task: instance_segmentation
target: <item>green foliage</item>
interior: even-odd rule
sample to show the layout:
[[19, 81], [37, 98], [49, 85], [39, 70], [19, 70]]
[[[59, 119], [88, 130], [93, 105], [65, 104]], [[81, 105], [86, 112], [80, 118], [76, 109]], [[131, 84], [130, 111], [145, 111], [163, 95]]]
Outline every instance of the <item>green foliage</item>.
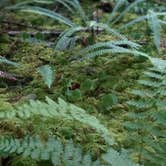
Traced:
[[[84, 154], [82, 150], [80, 145], [75, 145], [72, 140], [66, 142], [65, 145], [60, 141], [62, 140], [52, 137], [50, 137], [46, 140], [42, 140], [39, 136], [33, 137], [27, 136], [24, 138], [20, 139], [9, 137], [1, 137], [0, 140], [0, 155], [3, 156], [8, 156], [14, 154], [22, 155], [24, 157], [30, 157], [34, 160], [40, 161], [44, 160], [48, 161], [49, 159], [54, 166], [58, 166], [60, 164], [67, 166], [103, 166], [100, 161], [102, 161], [101, 159], [99, 160], [99, 159], [94, 161], [89, 153]], [[138, 164], [134, 164], [129, 158], [128, 160], [128, 155], [126, 151], [124, 150], [120, 153], [119, 153], [111, 148], [103, 156], [103, 160], [108, 163], [105, 166], [109, 166], [109, 165], [113, 166], [117, 166], [121, 165], [126, 166], [139, 166]]]
[[[136, 166], [140, 165], [151, 166], [165, 166], [165, 143], [166, 103], [165, 105], [166, 91], [166, 61], [157, 58], [156, 53], [152, 46], [152, 43], [158, 49], [165, 60], [165, 50], [159, 47], [165, 48], [164, 37], [165, 29], [162, 25], [166, 25], [165, 18], [165, 11], [164, 6], [156, 6], [162, 8], [155, 8], [155, 4], [164, 3], [160, 1], [129, 0], [119, 0], [107, 2], [87, 1], [70, 0], [28, 0], [24, 1], [18, 0], [2, 1], [0, 7], [4, 8], [4, 4], [17, 4], [5, 9], [12, 9], [12, 12], [4, 9], [0, 14], [0, 32], [5, 34], [6, 39], [2, 36], [0, 43], [6, 43], [0, 47], [5, 51], [1, 51], [0, 64], [1, 70], [8, 70], [18, 74], [16, 79], [12, 74], [0, 71], [0, 77], [11, 80], [4, 80], [12, 86], [0, 88], [0, 135], [0, 164], [7, 160], [7, 164], [13, 166], [30, 165], [39, 166], [55, 165], [60, 166], [65, 165], [100, 166]], [[144, 31], [148, 28], [142, 24], [139, 26], [132, 25], [142, 21], [146, 21], [150, 28], [144, 33], [139, 33], [139, 29]], [[149, 59], [154, 66], [145, 71], [143, 67], [149, 65], [145, 59]], [[48, 88], [45, 88], [36, 74], [36, 68]], [[85, 110], [75, 105], [65, 102], [62, 98], [65, 96], [67, 100], [86, 108]], [[123, 56], [120, 58], [113, 55], [124, 54], [133, 54], [135, 58]], [[111, 13], [104, 13], [105, 7], [113, 8]], [[134, 35], [139, 40], [131, 41], [127, 39]], [[148, 32], [153, 32], [154, 44], [151, 42], [151, 37]], [[30, 103], [19, 106], [19, 104], [30, 99]], [[95, 57], [95, 61], [82, 61], [82, 60]], [[139, 78], [138, 85], [134, 86], [134, 80]], [[60, 96], [57, 103], [49, 98], [56, 98]], [[37, 98], [41, 100], [46, 96], [46, 103], [35, 99]], [[6, 65], [19, 66], [18, 70]], [[56, 70], [56, 81], [53, 85], [55, 79], [53, 65]], [[134, 89], [130, 94], [126, 94], [132, 87]], [[28, 51], [25, 41], [30, 43]], [[104, 54], [109, 54], [98, 59], [97, 57]], [[129, 99], [128, 98], [132, 98], [127, 104], [123, 102]], [[20, 61], [21, 66], [12, 61]], [[131, 29], [122, 29], [131, 25]], [[22, 13], [17, 12], [13, 13], [14, 10], [24, 12]], [[20, 41], [20, 35], [25, 40]], [[132, 163], [131, 157], [137, 164]], [[35, 22], [42, 27], [35, 26]], [[144, 71], [144, 75], [142, 76], [140, 71]], [[24, 18], [25, 12], [29, 14]], [[45, 20], [40, 16], [46, 16]], [[16, 29], [18, 36], [14, 34]], [[128, 152], [123, 148], [129, 148]], [[135, 19], [126, 24], [131, 19]], [[18, 105], [13, 108], [12, 105]], [[118, 139], [115, 142], [113, 138]], [[150, 8], [147, 4], [151, 4]], [[35, 43], [39, 45], [31, 45]], [[140, 52], [144, 50], [146, 53]], [[133, 154], [129, 157], [129, 153]], [[59, 35], [56, 41], [57, 34]], [[59, 22], [63, 24], [56, 24]], [[5, 47], [7, 45], [7, 52]]]
[[144, 2], [146, 0], [136, 0], [130, 4], [127, 4], [127, 7], [123, 8], [125, 9], [119, 12], [121, 13], [117, 16], [116, 13], [120, 11], [117, 11], [122, 8], [121, 7], [126, 3], [129, 3], [125, 0], [117, 0], [116, 4], [109, 18], [109, 21], [108, 22], [112, 23], [110, 24], [114, 24], [116, 23], [124, 17], [126, 13], [130, 11], [132, 9], [137, 5], [140, 3]]
[[16, 154], [21, 155], [24, 157], [30, 157], [35, 160], [50, 160], [54, 166], [58, 166], [58, 165], [63, 163], [66, 166], [79, 166], [77, 165], [83, 166], [87, 165], [92, 166], [100, 166], [100, 162], [99, 160], [93, 161], [89, 153], [83, 155], [83, 154], [82, 150], [80, 146], [75, 146], [73, 142], [69, 140], [64, 146], [63, 144], [60, 140], [53, 137], [49, 137], [47, 141], [42, 140], [39, 136], [34, 137], [26, 136], [26, 137], [22, 139], [10, 138], [1, 138], [0, 141], [0, 156]]
[[109, 109], [110, 108], [114, 105], [118, 103], [118, 99], [116, 95], [114, 94], [106, 94], [108, 95], [104, 95], [101, 99], [101, 105], [103, 109], [106, 108], [104, 109]]
[[127, 150], [126, 152], [123, 148], [122, 151], [119, 153], [116, 151], [112, 149], [109, 149], [106, 154], [103, 155], [104, 160], [106, 161], [113, 166], [139, 166], [139, 164], [134, 164], [128, 157]]
[[[86, 48], [82, 50], [81, 50], [80, 54], [86, 54], [86, 58], [90, 58], [100, 56], [104, 54], [111, 53], [115, 54], [116, 53], [121, 53], [132, 54], [136, 56], [142, 56], [148, 58], [150, 57], [146, 54], [138, 51], [137, 50], [140, 46], [137, 44], [127, 40], [121, 40], [119, 41], [104, 42], [100, 42], [93, 45], [89, 46]], [[123, 45], [125, 45], [130, 48], [124, 48]]]
[[52, 70], [51, 66], [47, 65], [45, 65], [40, 67], [36, 70], [42, 75], [40, 76], [42, 76], [45, 83], [48, 87], [49, 88], [51, 88], [52, 83], [54, 82], [54, 77], [55, 79], [53, 68]]
[[31, 101], [30, 104], [25, 104], [22, 106], [18, 107], [18, 109], [14, 109], [13, 111], [8, 111], [0, 112], [0, 119], [5, 119], [3, 118], [12, 119], [16, 117], [23, 119], [26, 119], [31, 117], [32, 116], [36, 115], [40, 116], [51, 117], [60, 118], [73, 121], [78, 121], [95, 129], [104, 139], [108, 144], [112, 145], [115, 143], [113, 139], [110, 136], [108, 129], [103, 126], [98, 119], [93, 116], [86, 113], [85, 110], [82, 109], [72, 104], [66, 103], [64, 100], [60, 99], [59, 98], [58, 103], [54, 102], [54, 101], [47, 97], [46, 99], [47, 103], [43, 103], [39, 101]]
[[156, 12], [152, 10], [149, 10], [147, 15], [141, 16], [128, 23], [123, 26], [123, 28], [127, 28], [127, 27], [139, 22], [141, 22], [145, 20], [149, 21], [148, 22], [148, 24], [153, 34], [154, 42], [155, 45], [159, 52], [160, 48], [160, 44], [161, 28], [163, 23], [163, 26], [166, 22], [165, 21], [160, 19], [160, 17], [164, 16], [165, 14], [165, 12]]
[[2, 63], [3, 64], [12, 65], [18, 67], [18, 63], [16, 63], [7, 59], [4, 57], [0, 56], [0, 65]]
[[[83, 166], [97, 166], [104, 165], [99, 162], [103, 160], [98, 157], [98, 159], [94, 161], [89, 153], [84, 153], [80, 145], [75, 145], [71, 140], [66, 142], [65, 144], [59, 139], [52, 136], [46, 137], [48, 138], [43, 138], [39, 136], [32, 136], [28, 135], [23, 138], [15, 138], [11, 136], [0, 136], [0, 154], [2, 157], [16, 155], [20, 155], [25, 158], [29, 157], [36, 161], [40, 161], [44, 160], [49, 161], [54, 165], [57, 166], [61, 164], [68, 166], [82, 165]], [[30, 105], [26, 104], [17, 108], [16, 110], [4, 111], [0, 113], [1, 120], [14, 119], [20, 120], [24, 121], [32, 116], [41, 116], [49, 118], [50, 117], [56, 117], [63, 118], [74, 121], [75, 120], [79, 121], [92, 127], [105, 139], [105, 141], [111, 145], [114, 143], [110, 137], [107, 129], [102, 125], [100, 123], [94, 116], [89, 115], [82, 109], [71, 104], [68, 104], [61, 99], [59, 99], [59, 103], [55, 103], [55, 102], [48, 98], [47, 99], [48, 104], [37, 101], [31, 101]], [[108, 152], [105, 154], [103, 156], [104, 161], [109, 163], [105, 165], [111, 164], [111, 166], [116, 166], [120, 163], [124, 162], [129, 165], [131, 165], [131, 161], [126, 158], [128, 158], [127, 153], [123, 156], [119, 153], [114, 150], [115, 149], [110, 148]], [[118, 161], [113, 160], [118, 155]], [[109, 159], [111, 156], [111, 160]]]
[[166, 75], [165, 68], [160, 68], [156, 67], [151, 68], [150, 67], [148, 71], [144, 72], [145, 78], [138, 81], [141, 87], [137, 90], [133, 90], [131, 94], [136, 95], [136, 99], [128, 102], [129, 105], [135, 108], [134, 112], [127, 114], [130, 121], [126, 121], [124, 125], [128, 130], [130, 139], [134, 144], [135, 150], [138, 154], [138, 162], [147, 165], [153, 165], [164, 166], [166, 161], [165, 158], [165, 126], [166, 116], [165, 118], [166, 110], [165, 100], [166, 94]]
[[[82, 32], [88, 32], [92, 41], [92, 42], [88, 41], [88, 45], [90, 43], [95, 43], [95, 36], [97, 35], [97, 31], [105, 31], [109, 34], [114, 36], [122, 40], [123, 41], [108, 42], [102, 43], [102, 47], [101, 43], [94, 44], [95, 48], [100, 47], [104, 48], [99, 51], [95, 51], [90, 53], [86, 53], [88, 58], [97, 56], [108, 53], [124, 53], [137, 55], [146, 56], [147, 58], [147, 55], [143, 53], [136, 50], [132, 50], [133, 47], [135, 48], [136, 44], [129, 41], [128, 41], [126, 37], [122, 35], [116, 30], [106, 24], [102, 23], [99, 23], [93, 20], [87, 18], [79, 2], [80, 1], [74, 0], [72, 1], [64, 0], [62, 4], [65, 6], [69, 7], [68, 4], [72, 7], [78, 12], [80, 17], [83, 22], [83, 26], [81, 21], [78, 25], [74, 23], [74, 22], [63, 16], [59, 14], [48, 9], [43, 8], [35, 6], [26, 6], [24, 3], [20, 5], [19, 4], [13, 7], [10, 8], [13, 9], [18, 9], [25, 12], [29, 12], [47, 16], [51, 18], [59, 21], [62, 22], [67, 25], [71, 27], [70, 28], [64, 31], [59, 37], [55, 48], [59, 50], [72, 49], [75, 45], [76, 41], [81, 40], [83, 39], [75, 33]], [[129, 10], [138, 3], [144, 1], [142, 0], [138, 0], [132, 4], [119, 16], [118, 20]], [[120, 43], [123, 44], [123, 43], [132, 46], [131, 49], [127, 49], [117, 45]], [[113, 11], [113, 16], [114, 14], [117, 11]], [[117, 6], [114, 8], [118, 8]]]

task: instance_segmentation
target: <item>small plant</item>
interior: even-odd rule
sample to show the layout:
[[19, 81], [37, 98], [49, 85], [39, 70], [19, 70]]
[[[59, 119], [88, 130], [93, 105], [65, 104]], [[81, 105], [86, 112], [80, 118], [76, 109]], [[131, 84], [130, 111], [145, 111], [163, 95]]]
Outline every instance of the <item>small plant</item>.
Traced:
[[36, 70], [39, 72], [43, 79], [45, 83], [48, 87], [49, 88], [51, 88], [51, 86], [53, 83], [55, 78], [53, 69], [50, 67], [52, 66], [46, 65], [42, 66], [41, 66]]

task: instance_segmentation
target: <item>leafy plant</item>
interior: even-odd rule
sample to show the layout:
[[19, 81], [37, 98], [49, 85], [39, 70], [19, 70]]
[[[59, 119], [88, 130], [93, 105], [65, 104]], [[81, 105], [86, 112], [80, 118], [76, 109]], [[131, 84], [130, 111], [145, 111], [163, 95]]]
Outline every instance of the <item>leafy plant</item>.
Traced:
[[50, 67], [52, 66], [46, 65], [42, 66], [40, 66], [37, 70], [41, 75], [42, 76], [45, 83], [48, 87], [49, 88], [51, 88], [52, 82], [53, 84], [54, 79], [55, 75], [54, 77], [54, 72], [52, 68]]
[[[102, 47], [104, 48], [103, 50], [99, 51], [95, 51], [89, 55], [87, 52], [87, 57], [91, 57], [101, 55], [107, 53], [127, 53], [137, 55], [148, 56], [143, 53], [137, 51], [135, 46], [139, 46], [138, 45], [129, 41], [126, 37], [122, 35], [114, 29], [106, 24], [102, 23], [98, 23], [98, 22], [87, 18], [85, 13], [80, 4], [79, 1], [75, 0], [72, 1], [64, 0], [62, 4], [69, 9], [69, 5], [73, 10], [71, 11], [74, 11], [79, 14], [79, 18], [81, 19], [79, 24], [77, 24], [65, 17], [59, 14], [48, 9], [36, 6], [28, 6], [23, 3], [17, 5], [11, 8], [12, 9], [18, 9], [24, 12], [29, 12], [38, 14], [46, 16], [59, 21], [69, 26], [69, 28], [62, 33], [61, 34], [58, 39], [55, 48], [59, 50], [61, 50], [70, 49], [74, 47], [76, 43], [76, 41], [83, 40], [81, 36], [80, 32], [89, 34], [88, 40], [86, 44], [87, 45], [94, 44], [95, 49], [96, 48]], [[119, 43], [117, 42], [119, 41], [106, 42], [100, 43], [96, 43], [95, 39], [96, 37], [100, 32], [100, 31], [104, 31], [111, 35], [115, 36], [116, 38], [120, 39]], [[131, 49], [129, 49], [117, 44], [121, 43], [125, 43], [131, 47]], [[112, 14], [113, 15], [115, 14], [116, 10], [117, 9], [115, 9]], [[142, 3], [142, 0], [137, 1]], [[131, 6], [133, 6], [138, 3], [135, 3]], [[106, 50], [104, 47], [108, 47], [107, 48]], [[79, 33], [79, 35], [75, 34]], [[119, 7], [114, 7], [117, 8]], [[124, 14], [126, 13], [125, 11]]]
[[0, 112], [0, 119], [4, 118], [11, 119], [15, 117], [17, 117], [25, 119], [29, 118], [32, 116], [36, 115], [50, 117], [59, 117], [65, 119], [71, 120], [75, 120], [87, 125], [91, 126], [92, 128], [96, 129], [97, 132], [101, 134], [101, 135], [108, 144], [112, 145], [115, 143], [113, 139], [111, 138], [110, 137], [109, 131], [100, 123], [98, 119], [95, 118], [95, 117], [88, 114], [82, 109], [72, 104], [69, 104], [64, 101], [65, 100], [60, 99], [59, 98], [58, 103], [54, 102], [54, 101], [47, 97], [46, 99], [47, 103], [43, 103], [39, 101], [31, 101], [30, 104], [25, 104], [17, 109], [12, 111], [11, 110], [6, 112]]
[[161, 17], [165, 15], [165, 12], [156, 12], [152, 10], [149, 10], [147, 15], [141, 16], [129, 22], [122, 27], [125, 28], [126, 28], [136, 23], [141, 22], [145, 20], [147, 20], [149, 26], [153, 34], [153, 40], [155, 45], [159, 52], [160, 48], [160, 41], [161, 35], [162, 25], [165, 25], [166, 23], [165, 21], [160, 18]]
[[[34, 136], [27, 135], [26, 137], [22, 138], [15, 138], [11, 136], [0, 136], [0, 155], [5, 157], [6, 156], [11, 156], [14, 154], [21, 155], [25, 157], [31, 157], [32, 159], [40, 161], [41, 160], [51, 161], [53, 165], [58, 166], [56, 165], [63, 164], [69, 166], [69, 165], [73, 166], [77, 165], [88, 166], [100, 166], [102, 161], [99, 157], [95, 162], [89, 153], [84, 154], [80, 145], [76, 145], [71, 140], [66, 142], [65, 146], [62, 141], [54, 136], [49, 136], [46, 140], [38, 135]], [[64, 118], [68, 120], [75, 121], [73, 120], [79, 121], [96, 129], [104, 139], [109, 145], [113, 145], [115, 143], [110, 136], [108, 130], [93, 116], [88, 114], [82, 109], [74, 105], [67, 103], [61, 99], [59, 99], [59, 104], [46, 97], [48, 103], [44, 103], [37, 101], [31, 101], [30, 105], [25, 103], [24, 105], [12, 110], [7, 110], [3, 112], [0, 112], [0, 118], [1, 122], [5, 120], [10, 119], [8, 120], [14, 119], [19, 122], [28, 119], [32, 116], [41, 116], [49, 118], [53, 117], [58, 118]], [[125, 151], [124, 156], [115, 150], [110, 148], [108, 152], [103, 155], [103, 159], [109, 163], [104, 166], [111, 164], [112, 166], [116, 166], [123, 161], [127, 164], [127, 163], [131, 165], [131, 160], [129, 160], [126, 152]], [[114, 156], [118, 156], [119, 160], [117, 161], [114, 160]], [[112, 160], [108, 159], [110, 156]]]
[[153, 165], [164, 166], [166, 161], [165, 158], [165, 121], [166, 119], [165, 114], [166, 109], [165, 105], [166, 87], [166, 74], [165, 70], [166, 66], [164, 67], [159, 67], [155, 66], [155, 67], [149, 69], [148, 71], [144, 72], [145, 78], [138, 81], [141, 87], [137, 90], [132, 90], [132, 94], [136, 96], [136, 100], [131, 100], [127, 103], [131, 106], [136, 109], [133, 112], [128, 114], [129, 120], [125, 122], [124, 126], [128, 129], [129, 136], [129, 140], [134, 144], [134, 149], [138, 156], [138, 163], [146, 165]]
[[128, 158], [127, 152], [123, 150], [122, 153], [118, 153], [118, 152], [111, 148], [108, 151], [108, 152], [103, 155], [103, 159], [109, 164], [101, 164], [102, 159], [98, 159], [95, 161], [93, 161], [91, 156], [89, 153], [83, 154], [83, 152], [80, 145], [75, 146], [75, 145], [72, 140], [68, 141], [64, 146], [61, 140], [60, 140], [53, 137], [49, 137], [47, 141], [42, 140], [39, 136], [34, 137], [26, 136], [25, 138], [21, 139], [6, 137], [1, 137], [0, 142], [0, 153], [2, 156], [5, 155], [9, 155], [16, 154], [21, 155], [24, 157], [30, 157], [35, 160], [45, 160], [48, 161], [49, 159], [54, 166], [58, 166], [59, 164], [63, 164], [66, 166], [102, 166], [109, 166], [111, 163], [111, 166], [119, 166], [119, 164], [123, 164], [123, 166], [139, 166], [139, 164], [135, 164], [129, 159]]
[[60, 140], [53, 137], [49, 137], [47, 141], [42, 140], [39, 136], [34, 137], [26, 136], [26, 137], [22, 139], [10, 138], [1, 138], [0, 143], [0, 154], [3, 155], [11, 155], [15, 153], [16, 154], [21, 155], [24, 157], [30, 157], [35, 160], [46, 160], [46, 161], [50, 160], [54, 166], [58, 166], [58, 165], [63, 163], [66, 166], [76, 166], [80, 165], [85, 166], [85, 165], [94, 166], [100, 166], [100, 161], [98, 160], [94, 161], [93, 162], [90, 154], [82, 154], [82, 150], [80, 146], [75, 147], [74, 143], [71, 140], [66, 143], [66, 145], [62, 145], [64, 144]]
[[[109, 17], [108, 22], [109, 23], [112, 25], [115, 24], [121, 20], [126, 14], [127, 13], [136, 6], [141, 3], [145, 1], [146, 0], [136, 0], [129, 4], [130, 3], [126, 0], [117, 0], [114, 8], [112, 12]], [[126, 7], [123, 7], [124, 6]], [[123, 8], [125, 9], [122, 9]]]

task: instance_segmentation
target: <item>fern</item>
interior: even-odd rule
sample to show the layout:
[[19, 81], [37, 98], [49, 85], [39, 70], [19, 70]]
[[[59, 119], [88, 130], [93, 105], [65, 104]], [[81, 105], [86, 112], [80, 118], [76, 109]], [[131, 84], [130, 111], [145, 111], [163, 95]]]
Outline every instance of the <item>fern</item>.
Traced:
[[[42, 139], [40, 136], [31, 136], [29, 135], [20, 139], [9, 136], [8, 137], [4, 136], [0, 136], [0, 155], [3, 157], [15, 155], [20, 155], [24, 157], [30, 157], [35, 160], [40, 161], [44, 160], [47, 161], [51, 161], [54, 166], [62, 165], [69, 166], [109, 166], [109, 165], [113, 166], [117, 166], [121, 163], [125, 163], [125, 165], [130, 165], [135, 166], [129, 158], [127, 152], [120, 153], [113, 149], [109, 148], [108, 152], [103, 155], [103, 157], [99, 157], [94, 161], [89, 153], [90, 152], [84, 153], [80, 145], [76, 145], [70, 140], [65, 143], [59, 139], [52, 136], [46, 137]], [[31, 101], [30, 105], [26, 104], [17, 108], [16, 110], [11, 110], [4, 112], [0, 112], [0, 120], [14, 119], [18, 119], [23, 121], [31, 116], [36, 115], [47, 117], [55, 117], [64, 118], [70, 120], [76, 120], [88, 125], [96, 129], [106, 141], [108, 143], [111, 145], [114, 143], [110, 137], [107, 129], [94, 117], [85, 113], [85, 111], [71, 104], [68, 104], [61, 99], [59, 99], [59, 103], [55, 103], [55, 102], [48, 98], [47, 99], [48, 104], [37, 101]], [[119, 160], [114, 160], [116, 156]], [[106, 165], [103, 162], [105, 161]]]
[[119, 8], [127, 1], [125, 0], [117, 0], [117, 1], [114, 8], [113, 9], [113, 10], [109, 17], [108, 22], [108, 23], [111, 22], [115, 17], [117, 11], [118, 13]]
[[12, 65], [16, 67], [18, 67], [20, 65], [17, 63], [9, 60], [4, 57], [0, 56], [0, 64], [3, 63], [3, 64]]
[[[137, 50], [139, 47], [139, 45], [135, 43], [131, 42], [127, 40], [119, 40], [121, 41], [104, 42], [100, 42], [93, 45], [89, 46], [86, 48], [80, 51], [80, 54], [84, 55], [85, 53], [86, 57], [82, 59], [89, 58], [90, 58], [102, 55], [108, 53], [123, 53], [132, 54], [138, 56], [142, 56], [148, 58], [150, 57], [146, 54], [138, 51]], [[122, 46], [125, 45], [128, 47], [131, 47], [131, 49], [125, 48]]]
[[138, 164], [134, 164], [128, 157], [127, 150], [126, 152], [123, 148], [120, 153], [112, 149], [109, 149], [106, 154], [103, 155], [103, 159], [113, 166], [141, 166]]
[[58, 166], [58, 165], [63, 163], [66, 166], [89, 166], [100, 166], [100, 160], [92, 161], [91, 155], [88, 153], [83, 155], [83, 154], [82, 150], [80, 146], [74, 146], [73, 141], [68, 141], [64, 146], [60, 140], [53, 137], [49, 137], [47, 141], [43, 141], [39, 136], [34, 137], [26, 136], [26, 137], [22, 139], [10, 138], [1, 137], [0, 142], [0, 155], [10, 155], [14, 154], [21, 155], [24, 157], [30, 157], [35, 160], [50, 160], [54, 166]]
[[11, 119], [15, 117], [22, 118], [20, 119], [25, 119], [29, 118], [34, 115], [44, 116], [49, 117], [62, 118], [70, 120], [75, 120], [87, 125], [88, 125], [96, 130], [104, 139], [108, 144], [112, 145], [115, 143], [113, 139], [110, 136], [110, 134], [108, 130], [100, 123], [98, 119], [95, 118], [95, 117], [88, 114], [82, 109], [72, 104], [69, 104], [64, 101], [65, 100], [60, 99], [59, 98], [58, 103], [54, 102], [54, 101], [47, 97], [46, 99], [47, 103], [43, 103], [39, 101], [31, 101], [30, 104], [25, 104], [12, 111], [0, 112], [0, 119], [5, 119], [3, 118]]
[[[124, 17], [125, 14], [133, 8], [139, 3], [141, 3], [145, 1], [143, 0], [137, 0], [132, 3], [121, 12], [120, 11], [120, 15], [114, 20], [113, 20], [111, 24], [115, 24], [117, 22], [123, 17]], [[122, 0], [120, 0], [120, 1], [121, 1]], [[122, 4], [123, 4], [123, 3], [122, 2]]]
[[[69, 29], [68, 29], [62, 33], [59, 37], [57, 41], [56, 46], [55, 48], [59, 50], [64, 50], [68, 48], [69, 47], [71, 47], [70, 39], [72, 39], [72, 36], [73, 34], [84, 30], [86, 28], [84, 28], [80, 26], [75, 26], [77, 27], [72, 27]], [[75, 39], [78, 37], [74, 37]]]
[[[131, 141], [135, 143], [135, 151], [137, 151], [139, 157], [137, 162], [147, 165], [151, 165], [164, 166], [166, 161], [164, 152], [165, 150], [164, 144], [165, 140], [165, 126], [164, 122], [166, 121], [166, 108], [165, 99], [166, 83], [165, 85], [166, 79], [166, 71], [165, 73], [166, 66], [162, 68], [155, 66], [147, 71], [143, 73], [145, 78], [137, 82], [141, 85], [141, 89], [136, 90], [132, 91], [132, 94], [136, 95], [136, 100], [133, 99], [127, 102], [131, 106], [136, 110], [133, 112], [128, 114], [129, 121], [126, 121], [124, 125], [128, 130], [130, 136], [129, 137]], [[139, 151], [136, 149], [140, 149]]]
[[154, 39], [154, 43], [157, 49], [160, 50], [160, 36], [161, 26], [158, 18], [155, 13], [156, 12], [154, 12], [150, 10], [148, 15], [148, 19], [149, 25], [153, 33]]
[[27, 136], [24, 138], [20, 139], [9, 137], [0, 137], [0, 154], [2, 157], [5, 156], [10, 156], [14, 154], [21, 155], [24, 157], [30, 157], [35, 160], [42, 161], [42, 160], [51, 161], [54, 166], [59, 166], [57, 165], [62, 164], [66, 166], [120, 166], [139, 166], [139, 164], [135, 164], [129, 159], [128, 154], [124, 149], [120, 153], [111, 148], [102, 156], [103, 160], [108, 164], [102, 164], [103, 162], [101, 158], [98, 159], [94, 161], [89, 153], [83, 153], [82, 149], [80, 145], [75, 145], [72, 140], [66, 141], [65, 145], [63, 144], [60, 139], [54, 137], [50, 137], [46, 140], [43, 140], [38, 136], [35, 137]]
[[55, 12], [48, 9], [42, 8], [43, 7], [31, 6], [21, 6], [17, 8], [19, 9], [19, 10], [23, 12], [28, 12], [37, 14], [46, 16], [58, 21], [63, 23], [69, 26], [74, 26], [74, 23], [70, 20], [67, 18], [63, 16], [58, 13]]
[[126, 28], [134, 24], [142, 21], [147, 20], [150, 28], [151, 29], [153, 34], [154, 42], [155, 45], [159, 52], [160, 48], [160, 38], [161, 34], [160, 36], [162, 25], [163, 24], [165, 24], [165, 21], [164, 21], [159, 18], [160, 16], [164, 16], [166, 13], [164, 12], [154, 12], [153, 10], [149, 10], [147, 15], [141, 16], [133, 20], [126, 24], [121, 28], [120, 29]]
[[42, 66], [40, 66], [37, 70], [41, 75], [42, 76], [45, 83], [48, 87], [49, 88], [51, 88], [52, 83], [53, 84], [55, 77], [54, 76], [54, 72], [52, 68], [50, 67], [52, 66], [46, 65]]

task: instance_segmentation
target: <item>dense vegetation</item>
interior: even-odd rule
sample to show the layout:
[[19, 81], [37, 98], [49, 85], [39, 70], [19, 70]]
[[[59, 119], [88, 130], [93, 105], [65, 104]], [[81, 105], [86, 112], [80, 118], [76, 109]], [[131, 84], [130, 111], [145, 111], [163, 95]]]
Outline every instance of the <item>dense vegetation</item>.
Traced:
[[166, 166], [166, 55], [166, 40], [165, 36], [166, 30], [166, 2], [157, 0], [63, 0], [0, 0], [0, 7], [0, 166], [126, 166]]

